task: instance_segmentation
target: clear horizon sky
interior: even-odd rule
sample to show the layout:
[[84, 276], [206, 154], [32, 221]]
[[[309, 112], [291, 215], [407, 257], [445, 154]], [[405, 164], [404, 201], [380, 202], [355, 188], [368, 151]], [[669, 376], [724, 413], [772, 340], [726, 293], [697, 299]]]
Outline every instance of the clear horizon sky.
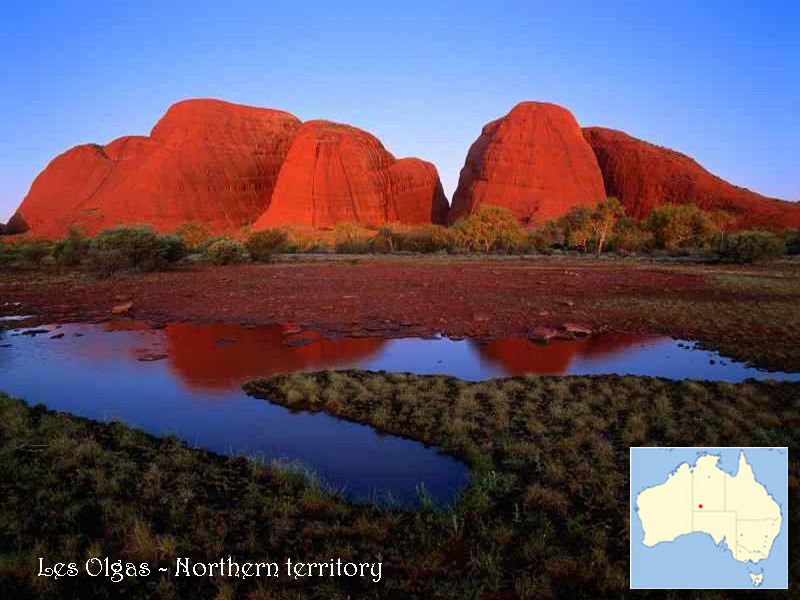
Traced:
[[4, 3], [0, 16], [0, 223], [10, 217], [37, 175], [54, 156], [75, 145], [89, 142], [106, 143], [125, 134], [147, 134], [169, 105], [184, 98], [207, 97], [286, 110], [304, 120], [322, 118], [349, 123], [373, 133], [395, 156], [417, 156], [436, 163], [448, 197], [452, 196], [468, 148], [487, 121], [501, 116], [522, 100], [550, 101], [570, 108], [581, 124], [618, 128], [640, 138], [684, 152], [729, 181], [770, 196], [799, 201], [800, 80], [799, 3], [795, 1], [706, 1], [456, 2], [217, 2], [68, 2], [35, 0]]

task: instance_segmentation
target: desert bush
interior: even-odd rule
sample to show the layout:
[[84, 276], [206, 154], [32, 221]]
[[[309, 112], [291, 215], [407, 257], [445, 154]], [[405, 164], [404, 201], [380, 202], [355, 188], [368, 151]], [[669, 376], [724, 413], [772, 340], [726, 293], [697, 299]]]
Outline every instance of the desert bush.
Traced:
[[370, 242], [371, 251], [382, 253], [399, 251], [420, 253], [453, 252], [457, 247], [458, 237], [456, 232], [440, 225], [431, 224], [418, 226], [395, 227], [387, 226], [380, 229]]
[[230, 238], [220, 238], [210, 244], [206, 249], [204, 253], [207, 260], [216, 265], [227, 265], [242, 262], [245, 256], [245, 246], [240, 242]]
[[764, 231], [746, 231], [740, 233], [729, 235], [721, 254], [722, 259], [727, 262], [740, 263], [750, 263], [778, 258], [784, 254], [786, 248], [784, 239], [772, 233]]
[[404, 251], [425, 253], [446, 252], [454, 252], [458, 246], [458, 236], [455, 231], [439, 225], [432, 224], [414, 228], [404, 232], [400, 239], [400, 249]]
[[585, 205], [576, 205], [569, 212], [558, 220], [558, 224], [564, 233], [564, 241], [566, 246], [570, 248], [586, 251], [594, 234], [593, 210]]
[[175, 235], [181, 238], [189, 251], [193, 253], [199, 253], [203, 251], [213, 239], [212, 233], [202, 224], [194, 221], [181, 224], [175, 231]]
[[546, 252], [553, 248], [563, 247], [565, 238], [564, 231], [557, 221], [551, 220], [527, 232], [527, 238], [525, 244], [527, 252]]
[[646, 251], [652, 248], [654, 244], [654, 237], [652, 233], [643, 229], [639, 221], [630, 217], [626, 217], [619, 220], [615, 226], [609, 244], [609, 248], [617, 251], [628, 252], [641, 252]]
[[252, 233], [246, 240], [244, 244], [252, 260], [263, 262], [268, 262], [271, 258], [273, 254], [285, 252], [289, 249], [288, 239], [288, 235], [286, 231], [281, 229], [268, 229]]
[[384, 254], [394, 252], [400, 249], [400, 234], [387, 225], [380, 228], [376, 234], [369, 240], [369, 251], [373, 253]]
[[152, 271], [164, 269], [185, 256], [187, 251], [186, 246], [180, 238], [174, 235], [157, 234], [147, 226], [131, 227], [121, 226], [103, 231], [92, 240], [88, 253], [90, 265], [101, 275], [110, 275], [116, 272], [125, 270], [140, 271]]
[[293, 229], [287, 230], [287, 243], [288, 251], [302, 253], [326, 252], [330, 251], [330, 246], [328, 242], [315, 232]]
[[665, 204], [654, 208], [643, 223], [644, 229], [652, 233], [657, 247], [669, 250], [692, 247], [698, 248], [708, 246], [719, 232], [710, 215], [692, 204]]
[[355, 223], [346, 223], [337, 224], [334, 230], [335, 252], [345, 254], [361, 254], [369, 252], [370, 246], [371, 233], [365, 228]]
[[56, 242], [53, 252], [53, 256], [59, 264], [67, 266], [77, 266], [82, 264], [88, 257], [91, 246], [91, 240], [83, 236], [79, 228], [73, 227], [68, 230], [67, 236]]
[[18, 258], [16, 246], [13, 243], [0, 241], [0, 267], [7, 267], [15, 262]]
[[786, 254], [791, 255], [796, 255], [800, 254], [800, 230], [788, 230], [784, 232], [784, 237], [786, 250]]
[[458, 220], [453, 227], [453, 231], [457, 235], [458, 245], [465, 250], [489, 253], [493, 251], [513, 252], [522, 244], [526, 235], [525, 230], [511, 211], [505, 208], [488, 204], [482, 204], [469, 216]]

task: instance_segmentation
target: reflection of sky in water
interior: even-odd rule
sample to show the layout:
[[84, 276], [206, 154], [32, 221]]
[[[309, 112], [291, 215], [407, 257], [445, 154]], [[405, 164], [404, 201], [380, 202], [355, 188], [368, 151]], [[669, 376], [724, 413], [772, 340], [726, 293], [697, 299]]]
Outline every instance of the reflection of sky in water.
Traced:
[[[176, 324], [157, 331], [129, 321], [102, 325], [66, 325], [34, 337], [7, 332], [0, 335], [0, 389], [34, 402], [94, 419], [117, 419], [155, 434], [171, 432], [190, 443], [221, 453], [242, 453], [299, 460], [335, 486], [344, 486], [353, 497], [365, 497], [377, 490], [411, 500], [420, 482], [439, 499], [449, 499], [465, 480], [466, 470], [462, 464], [414, 441], [380, 435], [367, 426], [345, 422], [323, 414], [295, 413], [264, 401], [247, 397], [239, 387], [248, 379], [289, 371], [356, 367], [374, 370], [444, 373], [473, 380], [527, 372], [580, 374], [613, 373], [737, 381], [750, 377], [800, 380], [800, 375], [767, 374], [670, 339], [614, 334], [600, 335], [574, 342], [558, 341], [542, 344], [521, 340], [501, 340], [484, 343], [443, 339], [352, 339], [326, 340], [311, 332], [298, 333], [281, 326], [248, 327], [228, 324]], [[63, 333], [61, 340], [48, 338]]]

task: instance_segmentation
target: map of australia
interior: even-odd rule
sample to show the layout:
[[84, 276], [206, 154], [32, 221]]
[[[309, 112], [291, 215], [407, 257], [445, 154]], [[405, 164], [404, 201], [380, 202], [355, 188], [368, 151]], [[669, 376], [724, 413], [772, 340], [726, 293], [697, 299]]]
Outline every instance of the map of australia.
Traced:
[[[753, 466], [748, 460], [747, 452], [762, 451], [766, 449], [739, 449], [736, 468], [726, 470], [721, 467], [721, 455], [698, 449], [694, 460], [681, 461], [654, 484], [643, 488], [632, 495], [633, 506], [640, 524], [642, 534], [639, 543], [645, 548], [654, 548], [671, 543], [690, 534], [705, 534], [705, 545], [709, 550], [715, 546], [726, 552], [729, 558], [747, 565], [750, 585], [760, 587], [764, 581], [764, 571], [756, 570], [760, 562], [769, 560], [775, 542], [783, 528], [785, 516], [779, 503], [757, 476]], [[635, 449], [657, 451], [662, 449]]]

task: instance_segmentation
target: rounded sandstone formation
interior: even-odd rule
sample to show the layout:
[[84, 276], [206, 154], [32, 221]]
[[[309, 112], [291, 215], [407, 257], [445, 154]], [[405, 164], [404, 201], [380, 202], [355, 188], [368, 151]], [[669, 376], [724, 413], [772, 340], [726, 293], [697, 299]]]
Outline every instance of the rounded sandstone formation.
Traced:
[[482, 202], [509, 208], [524, 224], [538, 223], [564, 215], [575, 205], [593, 206], [605, 198], [603, 181], [595, 156], [583, 137], [578, 123], [570, 112], [554, 104], [535, 102], [523, 102], [514, 107], [506, 116], [486, 124], [481, 134], [469, 150], [453, 200], [449, 221], [454, 222], [459, 218], [471, 214]]
[[55, 237], [64, 235], [69, 227], [78, 226], [88, 235], [113, 225], [146, 223], [161, 231], [172, 231], [183, 223], [196, 220], [215, 232], [231, 232], [254, 221], [268, 205], [278, 172], [300, 121], [287, 112], [233, 104], [216, 100], [187, 100], [173, 105], [155, 126], [149, 137], [133, 136], [120, 138], [105, 146], [91, 144], [78, 146], [55, 158], [35, 180], [15, 216], [18, 223], [25, 223], [36, 236]]
[[638, 218], [646, 217], [654, 207], [663, 204], [693, 203], [707, 211], [727, 211], [735, 218], [734, 229], [753, 228], [780, 229], [788, 227], [800, 227], [800, 204], [768, 198], [741, 187], [733, 185], [709, 172], [691, 158], [678, 152], [643, 141], [619, 131], [597, 127], [583, 129], [585, 137], [596, 155], [609, 195], [618, 197], [623, 203], [628, 215]]
[[436, 168], [431, 164], [415, 158], [395, 159], [374, 136], [357, 128], [327, 121], [317, 120], [304, 123], [295, 137], [279, 174], [270, 206], [254, 225], [255, 230], [284, 225], [300, 225], [326, 229], [342, 222], [355, 222], [367, 226], [378, 226], [393, 222], [412, 224], [445, 223], [448, 206]]

